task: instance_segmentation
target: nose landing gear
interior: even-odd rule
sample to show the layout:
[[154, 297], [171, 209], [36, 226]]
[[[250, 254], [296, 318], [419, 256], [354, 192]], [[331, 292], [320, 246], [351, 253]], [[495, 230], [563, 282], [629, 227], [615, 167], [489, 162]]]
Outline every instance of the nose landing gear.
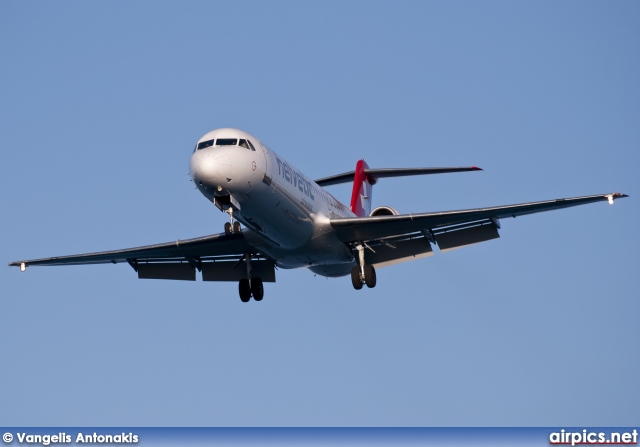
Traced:
[[224, 233], [228, 236], [232, 234], [240, 234], [241, 232], [241, 227], [239, 222], [238, 221], [234, 221], [233, 214], [233, 209], [234, 208], [230, 207], [225, 211], [229, 214], [230, 218], [230, 222], [226, 222], [224, 225]]

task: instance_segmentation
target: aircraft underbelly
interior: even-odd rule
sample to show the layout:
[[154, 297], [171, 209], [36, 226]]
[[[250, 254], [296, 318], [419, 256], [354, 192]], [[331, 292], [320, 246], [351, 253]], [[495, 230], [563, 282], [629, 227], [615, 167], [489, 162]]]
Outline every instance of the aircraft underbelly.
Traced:
[[305, 244], [313, 234], [313, 222], [309, 215], [302, 210], [296, 204], [281, 193], [274, 194], [269, 191], [261, 191], [252, 193], [252, 200], [243, 205], [238, 217], [243, 223], [273, 245], [286, 249], [295, 249]]
[[275, 260], [277, 265], [282, 268], [310, 267], [319, 265], [350, 264], [352, 260], [351, 252], [343, 243], [338, 240], [333, 229], [326, 219], [307, 210], [290, 191], [283, 191], [282, 187], [275, 185], [267, 192], [262, 191], [251, 203], [251, 207], [242, 208], [242, 220], [245, 225], [252, 229], [251, 235], [247, 235], [248, 241], [266, 255]]
[[[248, 238], [249, 242], [256, 246], [268, 257], [275, 260], [278, 267], [287, 269], [292, 268], [307, 267], [316, 273], [322, 274], [326, 276], [342, 276], [348, 273], [353, 262], [353, 258], [347, 248], [339, 241], [334, 244], [328, 244], [324, 241], [320, 241], [312, 239], [302, 246], [295, 249], [287, 249], [273, 245], [263, 239], [257, 242], [254, 238], [261, 238], [255, 233], [252, 238]], [[336, 275], [337, 271], [330, 266], [348, 266], [339, 268], [340, 273]], [[314, 267], [322, 267], [317, 272]]]
[[353, 257], [347, 246], [338, 240], [334, 230], [329, 223], [327, 206], [313, 191], [311, 181], [305, 177], [294, 167], [279, 158], [273, 152], [265, 151], [265, 160], [256, 161], [255, 153], [242, 153], [237, 156], [236, 163], [254, 167], [235, 179], [236, 184], [231, 202], [237, 204], [234, 209], [234, 217], [246, 226], [245, 236], [250, 244], [275, 262], [278, 267], [285, 268], [324, 266], [322, 271], [317, 273], [329, 276], [341, 276], [349, 272]]

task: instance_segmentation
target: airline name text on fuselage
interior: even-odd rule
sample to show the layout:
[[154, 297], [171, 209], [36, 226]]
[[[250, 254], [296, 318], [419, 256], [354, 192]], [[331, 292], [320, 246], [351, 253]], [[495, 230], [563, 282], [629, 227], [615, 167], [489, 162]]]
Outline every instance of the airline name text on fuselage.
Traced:
[[315, 200], [311, 187], [311, 182], [308, 180], [301, 174], [297, 171], [291, 168], [286, 162], [281, 160], [276, 156], [275, 157], [278, 164], [279, 176], [280, 176], [289, 183], [296, 187], [308, 197], [312, 200]]

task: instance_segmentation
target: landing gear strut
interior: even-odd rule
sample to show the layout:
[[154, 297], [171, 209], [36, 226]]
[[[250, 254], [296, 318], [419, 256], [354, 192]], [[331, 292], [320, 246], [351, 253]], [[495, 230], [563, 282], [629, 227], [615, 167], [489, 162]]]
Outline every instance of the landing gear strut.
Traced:
[[247, 253], [244, 257], [247, 267], [247, 275], [249, 279], [244, 278], [239, 281], [239, 294], [242, 302], [249, 302], [252, 295], [255, 301], [262, 301], [264, 294], [263, 281], [258, 277], [253, 277], [251, 266], [251, 255]]
[[358, 257], [359, 265], [352, 268], [351, 273], [352, 284], [355, 290], [361, 290], [364, 284], [366, 284], [368, 288], [374, 288], [377, 282], [375, 269], [373, 265], [369, 265], [365, 264], [364, 253], [364, 246], [360, 243], [355, 246], [358, 251]]

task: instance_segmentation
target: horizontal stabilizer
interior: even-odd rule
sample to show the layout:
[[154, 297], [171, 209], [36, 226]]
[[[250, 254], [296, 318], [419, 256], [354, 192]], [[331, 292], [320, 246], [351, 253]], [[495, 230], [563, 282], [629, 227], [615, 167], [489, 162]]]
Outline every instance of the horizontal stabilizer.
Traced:
[[[471, 167], [432, 168], [393, 168], [373, 169], [369, 168], [364, 171], [367, 176], [370, 180], [371, 184], [375, 184], [377, 179], [384, 178], [409, 176], [418, 175], [425, 175], [460, 172], [475, 171], [480, 171], [483, 169], [473, 166]], [[355, 170], [316, 180], [314, 181], [320, 186], [327, 186], [351, 182], [354, 181]]]

